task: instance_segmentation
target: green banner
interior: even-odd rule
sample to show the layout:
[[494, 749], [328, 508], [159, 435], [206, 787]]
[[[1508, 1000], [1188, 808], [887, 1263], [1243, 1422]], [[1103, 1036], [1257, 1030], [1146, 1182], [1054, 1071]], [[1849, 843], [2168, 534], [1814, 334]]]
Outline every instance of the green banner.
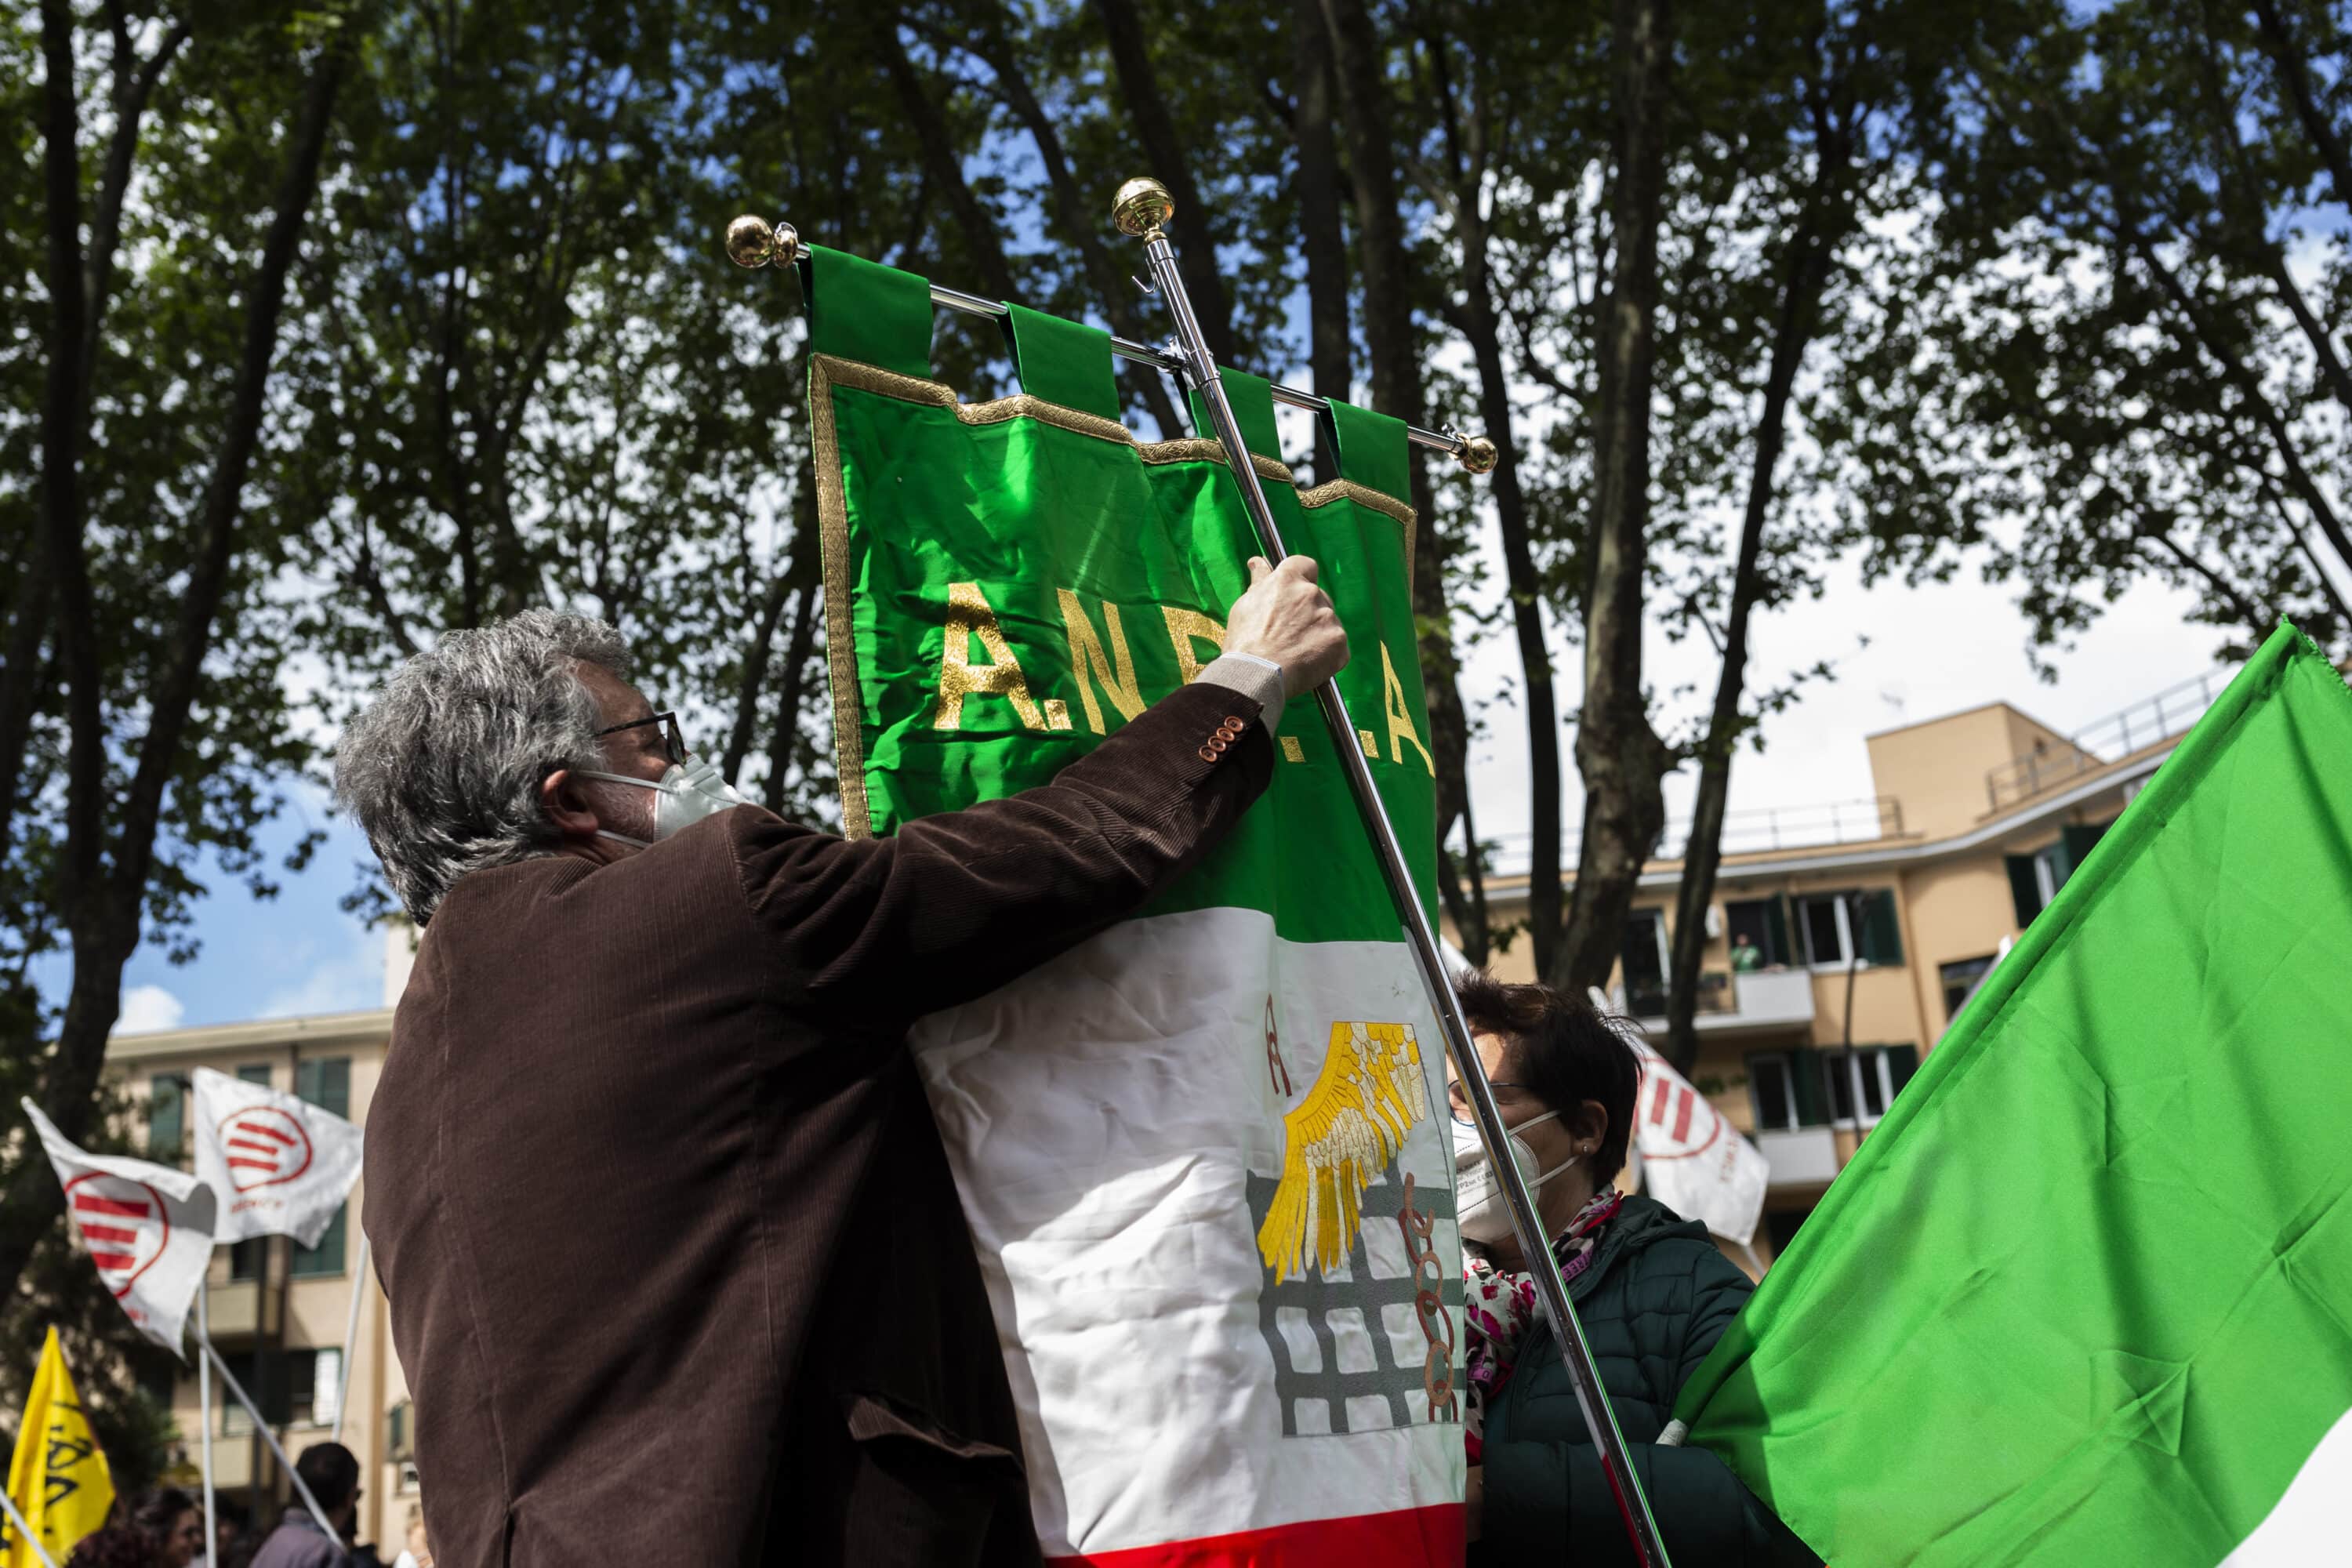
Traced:
[[[973, 405], [919, 374], [912, 341], [918, 300], [927, 344], [929, 304], [921, 279], [817, 248], [805, 264], [814, 315], [810, 374], [837, 752], [848, 832], [887, 834], [901, 822], [1040, 784], [1218, 654], [1225, 612], [1248, 584], [1247, 559], [1260, 550], [1219, 444], [1193, 438], [1142, 446], [1113, 418], [1108, 337], [1024, 310], [1009, 327], [1027, 395]], [[1402, 426], [1345, 410], [1343, 466], [1377, 476], [1377, 485], [1343, 478], [1302, 498], [1273, 451], [1272, 405], [1261, 379], [1227, 372], [1260, 474], [1288, 549], [1315, 557], [1350, 639], [1351, 661], [1339, 682], [1427, 909], [1434, 905], [1433, 763], [1410, 600], [1412, 513], [1397, 497], [1405, 464]], [[1289, 941], [1395, 940], [1400, 927], [1317, 703], [1303, 695], [1285, 713], [1272, 791], [1227, 841], [1151, 912], [1238, 905], [1268, 911]]]

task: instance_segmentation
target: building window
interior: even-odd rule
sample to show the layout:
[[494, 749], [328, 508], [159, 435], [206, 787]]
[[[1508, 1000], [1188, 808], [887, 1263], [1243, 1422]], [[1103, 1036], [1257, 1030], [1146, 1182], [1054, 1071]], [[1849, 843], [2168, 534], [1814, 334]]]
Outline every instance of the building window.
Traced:
[[345, 1269], [348, 1203], [338, 1208], [334, 1218], [315, 1248], [306, 1247], [289, 1238], [289, 1276], [295, 1279], [341, 1276]]
[[1819, 1061], [1823, 1103], [1830, 1121], [1834, 1125], [1867, 1128], [1878, 1122], [1916, 1066], [1916, 1049], [1905, 1046], [1860, 1047], [1819, 1052]]
[[334, 1115], [347, 1119], [349, 1115], [351, 1058], [305, 1059], [298, 1064], [295, 1075], [295, 1091], [299, 1098]]
[[1942, 964], [1939, 969], [1948, 1027], [1995, 963], [1994, 955], [1989, 955]]
[[232, 1283], [254, 1282], [262, 1279], [266, 1261], [266, 1250], [270, 1239], [266, 1237], [257, 1237], [235, 1242], [229, 1246], [230, 1261], [229, 1279]]
[[1902, 963], [1902, 950], [1893, 892], [1889, 889], [1808, 895], [1796, 899], [1799, 932], [1805, 946], [1805, 962], [1816, 968], [1845, 968], [1858, 957], [1864, 965], [1894, 964]]
[[[222, 1352], [225, 1362], [272, 1426], [326, 1425], [333, 1420], [333, 1393], [340, 1372], [340, 1350], [289, 1349], [269, 1355], [267, 1372], [257, 1362], [256, 1350]], [[251, 1419], [233, 1395], [223, 1398], [221, 1433], [226, 1436], [248, 1436], [253, 1430]], [[322, 1373], [328, 1375], [325, 1417], [320, 1418], [319, 1398]]]
[[157, 1074], [151, 1078], [148, 1108], [149, 1136], [148, 1144], [150, 1158], [176, 1164], [183, 1148], [185, 1119], [185, 1089], [183, 1079], [175, 1074]]
[[[341, 1118], [349, 1116], [351, 1058], [308, 1058], [298, 1063], [295, 1073], [296, 1093], [300, 1099]], [[341, 1276], [345, 1270], [348, 1206], [341, 1206], [317, 1247], [310, 1249], [289, 1241], [289, 1275], [297, 1279]]]
[[245, 1064], [237, 1068], [235, 1075], [239, 1080], [258, 1085], [266, 1088], [271, 1087], [272, 1079], [271, 1066], [267, 1063]]
[[1757, 1131], [1790, 1131], [1801, 1124], [1791, 1058], [1781, 1055], [1759, 1055], [1748, 1058], [1748, 1069]]
[[1766, 899], [1731, 901], [1725, 905], [1726, 921], [1735, 948], [1744, 942], [1759, 950], [1759, 967], [1768, 968], [1790, 964], [1797, 961], [1781, 899], [1777, 896]]
[[1636, 1016], [1660, 1016], [1665, 1012], [1668, 952], [1665, 921], [1662, 909], [1643, 909], [1630, 912], [1620, 948], [1626, 1011]]

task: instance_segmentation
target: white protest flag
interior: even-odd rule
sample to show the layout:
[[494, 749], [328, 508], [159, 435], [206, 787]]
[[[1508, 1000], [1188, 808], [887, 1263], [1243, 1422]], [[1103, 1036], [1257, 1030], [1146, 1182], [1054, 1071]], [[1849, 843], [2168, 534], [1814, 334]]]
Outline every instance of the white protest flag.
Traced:
[[1713, 1105], [1643, 1040], [1629, 1037], [1642, 1060], [1643, 1075], [1636, 1103], [1634, 1146], [1640, 1157], [1640, 1174], [1652, 1195], [1684, 1217], [1705, 1222], [1711, 1233], [1744, 1247], [1751, 1240], [1763, 1208], [1769, 1166], [1760, 1152], [1721, 1116]]
[[66, 1139], [29, 1099], [22, 1102], [64, 1187], [68, 1215], [101, 1278], [140, 1331], [179, 1355], [187, 1310], [211, 1258], [215, 1196], [194, 1175], [149, 1162], [87, 1153]]
[[306, 1247], [318, 1246], [361, 1172], [363, 1137], [361, 1130], [348, 1121], [292, 1096], [199, 1067], [194, 1073], [196, 1174], [220, 1195], [222, 1210], [218, 1238], [225, 1243], [273, 1234], [290, 1236]]

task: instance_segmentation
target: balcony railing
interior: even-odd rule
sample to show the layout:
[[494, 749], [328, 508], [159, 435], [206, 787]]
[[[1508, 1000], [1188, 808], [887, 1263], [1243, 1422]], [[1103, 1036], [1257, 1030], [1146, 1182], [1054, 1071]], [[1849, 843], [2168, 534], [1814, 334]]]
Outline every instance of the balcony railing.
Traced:
[[[1694, 1025], [1703, 1035], [1809, 1026], [1815, 1015], [1811, 973], [1801, 969], [1771, 969], [1736, 973], [1703, 970]], [[1667, 998], [1663, 985], [1638, 984], [1630, 991], [1619, 985], [1609, 994], [1612, 1007], [1648, 1025], [1662, 1025]]]
[[[1858, 799], [1727, 810], [1725, 815], [1719, 849], [1726, 856], [1870, 841], [1903, 836], [1901, 803], [1890, 795]], [[1489, 875], [1523, 875], [1529, 870], [1532, 835], [1514, 832], [1487, 839]], [[1692, 823], [1687, 818], [1669, 823], [1651, 858], [1675, 861], [1685, 857]], [[1561, 860], [1563, 875], [1572, 874], [1580, 852], [1580, 836], [1564, 834]]]
[[2200, 718], [2228, 682], [2229, 671], [2213, 671], [2178, 684], [2092, 724], [2069, 738], [2063, 747], [2030, 751], [1987, 772], [1987, 789], [1990, 809], [1997, 811], [2116, 762], [2136, 752], [2183, 733]]

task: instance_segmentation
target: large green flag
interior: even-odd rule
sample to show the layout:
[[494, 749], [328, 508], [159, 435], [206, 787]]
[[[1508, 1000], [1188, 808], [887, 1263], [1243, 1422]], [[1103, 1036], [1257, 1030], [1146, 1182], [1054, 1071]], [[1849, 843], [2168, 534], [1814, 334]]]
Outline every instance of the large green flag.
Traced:
[[2178, 748], [1958, 1019], [1685, 1390], [1677, 1415], [1837, 1568], [1905, 1564], [2244, 1568], [2352, 1563], [2352, 691], [2308, 639], [2283, 626]]
[[[1461, 1288], [1439, 1037], [1328, 731], [1304, 699], [1283, 717], [1272, 787], [1223, 843], [1153, 906], [984, 999], [921, 1021], [911, 1038], [982, 1261], [1019, 1414], [1035, 1522], [1049, 1558], [1115, 1568], [1254, 1563], [1438, 1564], [1460, 1562], [1465, 1451], [1458, 1419]], [[850, 832], [887, 834], [908, 820], [1040, 784], [1214, 658], [1257, 545], [1220, 445], [1195, 437], [1140, 446], [1122, 426], [1105, 333], [1015, 308], [1007, 337], [1022, 395], [973, 405], [929, 376], [932, 310], [924, 279], [818, 248], [810, 258], [811, 390], [838, 764]], [[1412, 539], [1403, 426], [1341, 404], [1331, 414], [1342, 475], [1301, 494], [1280, 461], [1267, 384], [1229, 372], [1225, 382], [1287, 543], [1317, 558], [1352, 647], [1341, 685], [1426, 903], [1433, 900], [1433, 772], [1410, 599]]]

